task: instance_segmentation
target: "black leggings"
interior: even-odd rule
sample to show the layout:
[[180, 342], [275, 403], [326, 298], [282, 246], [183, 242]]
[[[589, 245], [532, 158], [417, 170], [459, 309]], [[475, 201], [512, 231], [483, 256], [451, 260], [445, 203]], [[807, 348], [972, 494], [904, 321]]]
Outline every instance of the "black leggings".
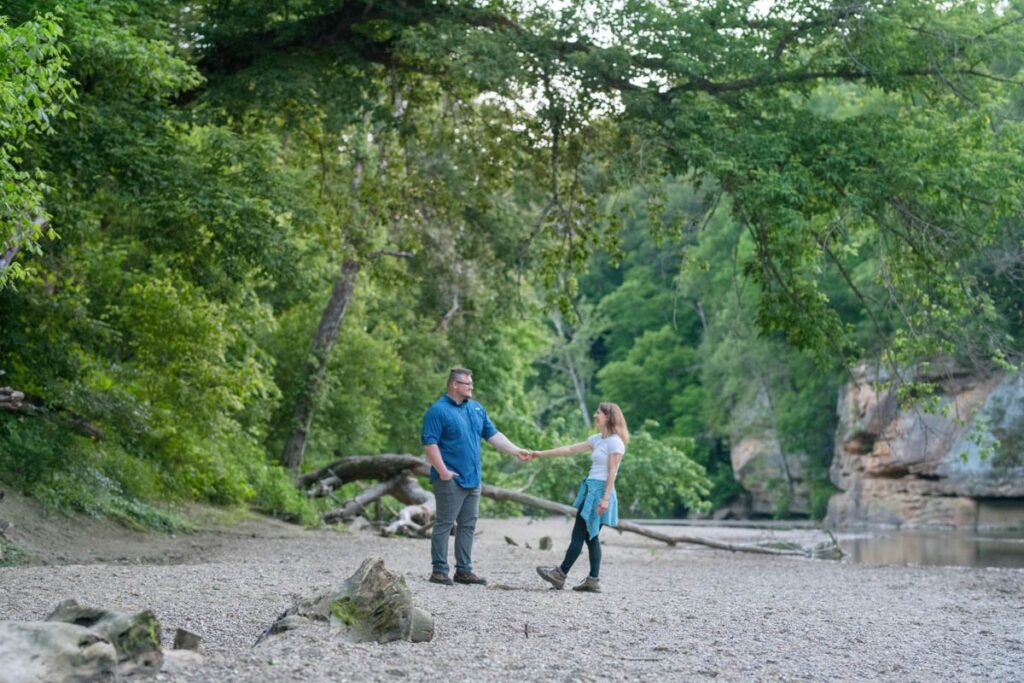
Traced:
[[596, 579], [599, 575], [602, 554], [599, 538], [596, 534], [593, 538], [589, 538], [586, 523], [578, 512], [573, 530], [570, 543], [560, 568], [563, 573], [567, 574], [580, 555], [584, 542], [587, 546], [590, 564], [590, 576]]

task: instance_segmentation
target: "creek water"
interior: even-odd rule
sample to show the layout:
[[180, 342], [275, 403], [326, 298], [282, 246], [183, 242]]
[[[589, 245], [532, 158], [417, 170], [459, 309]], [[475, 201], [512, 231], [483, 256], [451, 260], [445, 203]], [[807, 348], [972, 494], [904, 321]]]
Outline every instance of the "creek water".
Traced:
[[868, 565], [914, 565], [937, 566], [1004, 567], [1024, 568], [1024, 532], [978, 532], [899, 530], [886, 531], [872, 530], [857, 534], [841, 533], [837, 537], [840, 546], [846, 554], [842, 561]]
[[[1024, 568], [1024, 529], [977, 531], [866, 528], [833, 530], [834, 535], [844, 553], [843, 562], [878, 566], [897, 565], [989, 567]], [[821, 541], [820, 523], [806, 520], [639, 520], [635, 523], [650, 526], [675, 526], [678, 533], [710, 536], [719, 540], [740, 543], [757, 543], [765, 538], [750, 538], [751, 534], [767, 534], [779, 541], [788, 541], [807, 546]], [[805, 531], [814, 533], [815, 542], [799, 535]]]

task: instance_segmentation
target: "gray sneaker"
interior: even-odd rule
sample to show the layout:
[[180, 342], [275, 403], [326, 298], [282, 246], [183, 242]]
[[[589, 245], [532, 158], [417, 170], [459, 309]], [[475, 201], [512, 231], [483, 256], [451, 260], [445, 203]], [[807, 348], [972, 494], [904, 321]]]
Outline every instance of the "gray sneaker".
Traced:
[[597, 593], [601, 592], [600, 579], [587, 576], [582, 582], [572, 588], [572, 590], [582, 592], [592, 592]]
[[536, 571], [539, 576], [546, 581], [552, 584], [555, 589], [562, 589], [566, 580], [566, 574], [557, 566], [555, 567], [536, 567]]

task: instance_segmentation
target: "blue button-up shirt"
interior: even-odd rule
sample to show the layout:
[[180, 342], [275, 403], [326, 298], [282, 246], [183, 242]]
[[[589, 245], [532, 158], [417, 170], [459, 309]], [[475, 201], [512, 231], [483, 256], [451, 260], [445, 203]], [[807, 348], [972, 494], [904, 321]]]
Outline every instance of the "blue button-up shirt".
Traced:
[[[453, 479], [461, 488], [472, 489], [481, 486], [481, 438], [489, 439], [498, 432], [481, 404], [469, 399], [460, 404], [456, 403], [445, 393], [427, 409], [424, 417], [422, 432], [422, 445], [438, 445], [444, 465], [459, 474]], [[435, 469], [431, 466], [430, 481], [435, 481], [439, 478]]]

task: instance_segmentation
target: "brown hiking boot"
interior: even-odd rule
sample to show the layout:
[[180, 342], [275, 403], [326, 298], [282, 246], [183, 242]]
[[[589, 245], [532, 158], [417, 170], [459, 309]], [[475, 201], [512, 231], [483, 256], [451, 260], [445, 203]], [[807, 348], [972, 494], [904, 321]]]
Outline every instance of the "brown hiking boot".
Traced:
[[554, 589], [562, 589], [565, 583], [567, 576], [558, 566], [553, 567], [536, 567], [536, 571], [539, 576], [546, 581], [552, 584]]
[[601, 593], [600, 579], [588, 576], [580, 583], [573, 587], [573, 591]]
[[454, 576], [454, 582], [456, 583], [468, 585], [486, 585], [488, 580], [471, 572], [469, 573], [464, 573], [456, 572]]
[[451, 578], [449, 578], [447, 574], [439, 572], [433, 572], [429, 577], [428, 581], [432, 583], [451, 586], [453, 582]]

